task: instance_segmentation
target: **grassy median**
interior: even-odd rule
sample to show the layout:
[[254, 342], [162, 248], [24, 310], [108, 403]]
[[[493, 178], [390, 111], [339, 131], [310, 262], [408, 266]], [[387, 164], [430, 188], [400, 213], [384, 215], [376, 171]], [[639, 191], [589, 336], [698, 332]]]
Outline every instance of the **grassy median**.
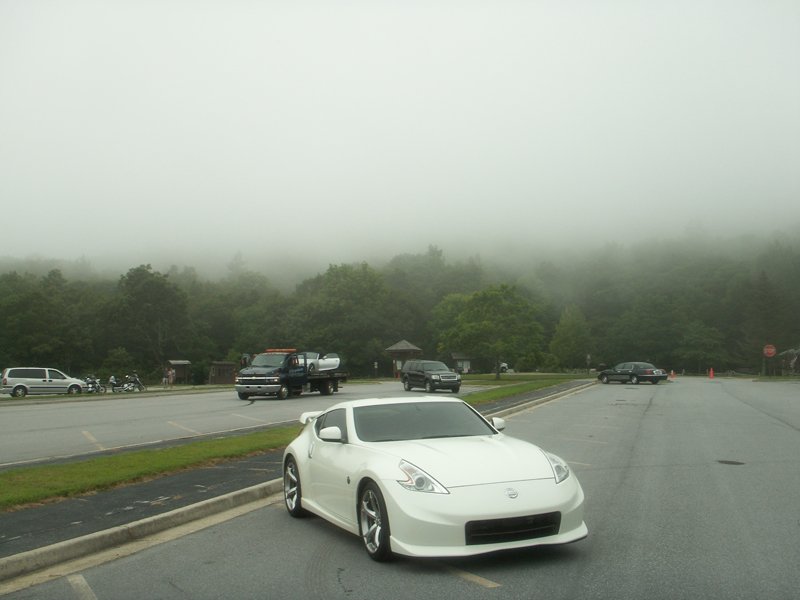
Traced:
[[[170, 448], [137, 451], [91, 459], [79, 462], [48, 466], [21, 468], [0, 472], [0, 513], [34, 504], [58, 500], [148, 480], [153, 478], [242, 458], [285, 447], [299, 434], [301, 426], [293, 426], [237, 436], [194, 442]], [[484, 385], [491, 388], [465, 397], [470, 404], [478, 405], [548, 387], [571, 380], [587, 378], [579, 375], [528, 375], [504, 374], [498, 382], [493, 375], [465, 376], [463, 385]]]

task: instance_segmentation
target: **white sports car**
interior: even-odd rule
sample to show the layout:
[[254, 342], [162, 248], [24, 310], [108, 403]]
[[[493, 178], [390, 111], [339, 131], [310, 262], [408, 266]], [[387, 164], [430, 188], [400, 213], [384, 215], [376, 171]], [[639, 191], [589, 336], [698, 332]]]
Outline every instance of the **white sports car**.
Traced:
[[504, 420], [495, 417], [489, 422], [472, 407], [457, 398], [419, 397], [356, 400], [340, 403], [323, 412], [303, 413], [300, 421], [307, 426], [285, 450], [283, 462], [285, 504], [290, 515], [297, 518], [311, 512], [362, 538], [371, 559], [385, 561], [394, 553], [420, 557], [467, 556], [505, 549], [574, 542], [587, 536], [587, 528], [583, 520], [583, 490], [565, 462], [534, 445], [503, 434]]

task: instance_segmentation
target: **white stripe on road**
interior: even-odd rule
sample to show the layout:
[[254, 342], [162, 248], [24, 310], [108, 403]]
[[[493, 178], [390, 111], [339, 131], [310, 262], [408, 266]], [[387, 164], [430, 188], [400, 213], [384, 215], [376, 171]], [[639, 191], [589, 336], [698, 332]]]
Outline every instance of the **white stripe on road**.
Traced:
[[68, 581], [80, 600], [98, 600], [97, 598], [82, 575], [79, 574], [75, 575], [71, 575], [67, 577]]

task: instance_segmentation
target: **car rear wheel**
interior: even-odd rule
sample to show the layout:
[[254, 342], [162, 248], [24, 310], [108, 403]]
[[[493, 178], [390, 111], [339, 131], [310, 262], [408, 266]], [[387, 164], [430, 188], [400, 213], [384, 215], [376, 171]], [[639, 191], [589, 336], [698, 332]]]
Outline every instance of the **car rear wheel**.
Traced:
[[425, 382], [425, 391], [428, 393], [433, 393], [434, 391], [433, 385], [432, 384], [430, 380], [429, 380]]
[[308, 513], [302, 507], [301, 501], [302, 495], [302, 491], [299, 473], [295, 459], [290, 455], [286, 461], [284, 469], [284, 493], [285, 503], [287, 510], [292, 517], [299, 518], [304, 516]]
[[374, 482], [370, 481], [365, 486], [361, 493], [359, 503], [359, 532], [364, 542], [368, 555], [374, 560], [380, 562], [389, 560], [392, 556], [390, 544], [390, 532], [388, 516], [384, 500], [379, 488]]
[[638, 385], [639, 381], [639, 379], [637, 375], [633, 374], [630, 377], [630, 383], [636, 385]]
[[334, 393], [334, 387], [332, 381], [328, 380], [320, 387], [320, 391], [321, 395], [330, 395]]
[[26, 388], [22, 386], [18, 386], [16, 389], [15, 387], [12, 393], [12, 396], [22, 398], [20, 397], [25, 397], [27, 394], [27, 390]]
[[607, 384], [609, 383], [609, 379], [607, 375], [602, 375], [601, 379], [600, 379], [603, 384]]
[[410, 383], [408, 378], [404, 378], [403, 383], [404, 390], [408, 392], [409, 391], [411, 391], [412, 387], [410, 384]]

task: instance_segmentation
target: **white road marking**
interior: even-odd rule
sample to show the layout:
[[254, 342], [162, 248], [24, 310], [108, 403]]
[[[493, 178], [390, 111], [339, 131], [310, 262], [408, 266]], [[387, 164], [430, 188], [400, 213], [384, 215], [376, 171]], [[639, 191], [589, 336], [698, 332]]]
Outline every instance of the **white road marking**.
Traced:
[[82, 575], [79, 574], [75, 575], [71, 575], [67, 577], [68, 581], [80, 600], [98, 600], [88, 584]]
[[237, 417], [251, 420], [256, 421], [261, 423], [270, 424], [270, 422], [259, 419], [253, 417], [242, 415], [236, 413], [232, 413], [232, 415]]
[[100, 450], [102, 451], [106, 449], [87, 431], [83, 431], [82, 433], [84, 434], [86, 438]]
[[168, 424], [172, 425], [178, 428], [197, 435], [202, 435], [200, 432], [193, 430], [178, 424], [171, 421], [169, 421]]

